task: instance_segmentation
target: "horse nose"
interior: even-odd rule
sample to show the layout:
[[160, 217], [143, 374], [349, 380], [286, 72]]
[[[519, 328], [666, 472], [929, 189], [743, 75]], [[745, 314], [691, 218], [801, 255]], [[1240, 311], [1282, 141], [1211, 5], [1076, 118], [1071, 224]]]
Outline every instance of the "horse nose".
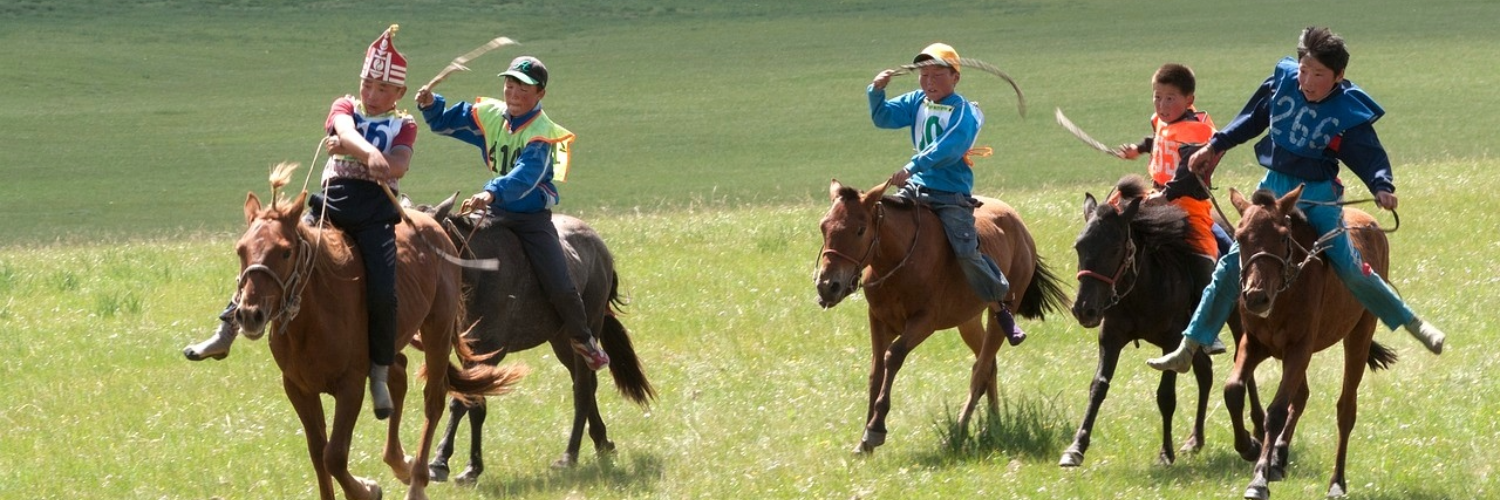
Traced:
[[847, 294], [846, 290], [848, 287], [838, 280], [826, 276], [820, 275], [816, 282], [816, 286], [818, 293], [818, 304], [825, 309], [830, 308], [838, 304]]
[[1264, 317], [1269, 313], [1271, 307], [1272, 299], [1271, 295], [1262, 289], [1248, 289], [1243, 292], [1242, 297], [1246, 309], [1257, 316]]
[[1088, 328], [1095, 326], [1099, 323], [1099, 318], [1100, 312], [1098, 308], [1092, 305], [1081, 302], [1076, 302], [1072, 308], [1072, 313], [1081, 326]]
[[259, 331], [266, 320], [266, 314], [259, 307], [243, 305], [236, 309], [234, 316], [235, 322], [239, 324], [243, 329], [251, 331]]

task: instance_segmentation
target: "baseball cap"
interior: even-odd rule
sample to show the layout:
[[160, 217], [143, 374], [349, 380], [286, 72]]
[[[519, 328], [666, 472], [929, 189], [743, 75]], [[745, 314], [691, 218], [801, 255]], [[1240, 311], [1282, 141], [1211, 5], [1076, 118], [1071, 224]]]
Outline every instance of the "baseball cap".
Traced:
[[928, 60], [935, 59], [943, 62], [943, 65], [951, 67], [956, 71], [960, 71], [959, 57], [955, 49], [949, 45], [944, 43], [933, 43], [925, 48], [913, 59], [913, 63], [918, 63]]
[[497, 75], [503, 77], [508, 76], [513, 77], [526, 84], [533, 85], [545, 88], [548, 81], [548, 71], [544, 64], [536, 58], [531, 56], [521, 56], [514, 59], [507, 70]]

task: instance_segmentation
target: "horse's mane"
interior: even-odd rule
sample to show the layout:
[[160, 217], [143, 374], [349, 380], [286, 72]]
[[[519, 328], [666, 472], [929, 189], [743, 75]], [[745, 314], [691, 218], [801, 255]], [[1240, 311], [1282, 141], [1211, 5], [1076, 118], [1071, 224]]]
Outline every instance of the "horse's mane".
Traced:
[[[1187, 235], [1190, 228], [1184, 210], [1172, 204], [1152, 204], [1142, 201], [1135, 216], [1131, 222], [1131, 228], [1139, 246], [1154, 258], [1177, 261], [1197, 252], [1187, 240]], [[1133, 199], [1142, 198], [1149, 192], [1149, 187], [1144, 178], [1138, 175], [1132, 174], [1122, 178], [1115, 187], [1122, 205]]]
[[[1252, 204], [1270, 207], [1275, 207], [1277, 202], [1277, 198], [1274, 192], [1267, 189], [1257, 189], [1251, 196], [1251, 200]], [[1289, 215], [1294, 223], [1300, 225], [1308, 225], [1306, 215], [1300, 208], [1300, 204], [1295, 206]]]
[[325, 271], [332, 271], [340, 267], [348, 266], [354, 255], [352, 246], [348, 242], [346, 233], [330, 225], [309, 224], [302, 221], [297, 224], [298, 235], [307, 241], [315, 247], [321, 246], [321, 251], [316, 252], [317, 258], [315, 262], [315, 266]]

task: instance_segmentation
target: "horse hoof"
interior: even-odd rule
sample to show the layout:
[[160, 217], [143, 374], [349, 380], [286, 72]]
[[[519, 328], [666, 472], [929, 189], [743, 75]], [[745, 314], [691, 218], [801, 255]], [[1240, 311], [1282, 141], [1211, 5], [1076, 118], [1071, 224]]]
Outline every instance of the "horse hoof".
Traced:
[[1195, 453], [1199, 451], [1203, 448], [1202, 440], [1194, 438], [1190, 438], [1187, 442], [1186, 441], [1178, 451], [1185, 453]]
[[857, 456], [869, 456], [873, 454], [875, 447], [866, 442], [862, 441], [853, 448], [852, 452]]
[[1159, 455], [1155, 465], [1162, 466], [1168, 466], [1172, 465], [1175, 461], [1175, 456], [1168, 450], [1163, 450]]
[[450, 472], [449, 466], [445, 463], [439, 463], [435, 462], [430, 464], [429, 465], [429, 476], [433, 482], [447, 482]]
[[1282, 466], [1274, 466], [1269, 467], [1267, 471], [1267, 480], [1273, 482], [1278, 482], [1283, 480], [1285, 476], [1285, 468]]
[[1081, 452], [1071, 449], [1064, 452], [1060, 460], [1058, 465], [1065, 468], [1078, 467], [1083, 463], [1084, 456]]
[[616, 449], [616, 445], [612, 441], [604, 440], [597, 444], [596, 445], [596, 452], [600, 455], [608, 455], [613, 453]]
[[1343, 485], [1336, 482], [1331, 484], [1326, 496], [1328, 498], [1343, 498], [1347, 496], [1347, 492]]
[[472, 466], [467, 468], [458, 476], [454, 478], [455, 485], [456, 484], [468, 486], [476, 484], [479, 476], [481, 472], [475, 469]]
[[1251, 462], [1258, 462], [1262, 445], [1260, 441], [1252, 438], [1247, 448], [1242, 450], [1238, 450], [1241, 458], [1246, 461]]
[[1244, 498], [1247, 500], [1268, 500], [1270, 496], [1268, 487], [1263, 486], [1253, 485], [1248, 487], [1244, 493]]
[[569, 469], [575, 467], [577, 464], [577, 457], [571, 453], [564, 453], [561, 457], [552, 463], [551, 467], [555, 469]]

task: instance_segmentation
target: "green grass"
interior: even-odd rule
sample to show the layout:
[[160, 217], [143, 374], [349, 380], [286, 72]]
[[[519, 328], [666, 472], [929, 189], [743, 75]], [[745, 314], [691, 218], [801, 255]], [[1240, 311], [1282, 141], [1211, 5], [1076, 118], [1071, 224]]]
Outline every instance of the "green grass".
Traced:
[[[1144, 6], [1098, 0], [942, 2], [436, 1], [19, 1], [0, 3], [0, 60], [11, 83], [0, 97], [0, 173], [0, 498], [305, 498], [315, 495], [301, 433], [264, 343], [239, 342], [228, 361], [190, 365], [178, 350], [206, 335], [237, 274], [233, 247], [246, 190], [264, 194], [267, 167], [282, 160], [308, 162], [329, 102], [354, 87], [363, 47], [388, 23], [402, 23], [398, 42], [419, 81], [482, 40], [506, 34], [526, 45], [487, 57], [439, 89], [452, 99], [497, 94], [497, 69], [521, 51], [541, 56], [554, 72], [548, 112], [581, 136], [563, 208], [596, 224], [618, 256], [631, 305], [625, 318], [662, 399], [645, 413], [606, 391], [601, 402], [620, 453], [606, 461], [585, 450], [579, 468], [559, 472], [546, 466], [561, 453], [570, 412], [564, 370], [540, 350], [511, 357], [535, 369], [519, 392], [491, 404], [487, 473], [477, 487], [435, 486], [438, 498], [1202, 498], [1240, 495], [1250, 468], [1233, 454], [1221, 401], [1211, 399], [1207, 448], [1168, 467], [1157, 467], [1156, 375], [1141, 365], [1153, 350], [1126, 350], [1084, 467], [1063, 471], [1054, 465], [1080, 417], [1095, 359], [1094, 335], [1064, 316], [1026, 324], [1033, 340], [999, 355], [1002, 416], [976, 420], [968, 442], [952, 439], [971, 359], [955, 334], [939, 334], [914, 352], [897, 385], [888, 444], [868, 459], [848, 455], [860, 436], [869, 348], [862, 297], [825, 312], [815, 306], [811, 277], [829, 177], [869, 187], [898, 167], [908, 148], [901, 134], [870, 127], [861, 91], [875, 73], [939, 38], [1010, 73], [1027, 93], [1030, 114], [1018, 120], [1008, 86], [984, 74], [968, 74], [959, 90], [984, 103], [989, 121], [981, 140], [999, 153], [975, 167], [980, 192], [1002, 197], [1023, 212], [1053, 270], [1070, 274], [1084, 190], [1100, 194], [1121, 174], [1145, 169], [1088, 151], [1051, 121], [1056, 106], [1106, 144], [1135, 140], [1147, 132], [1149, 74], [1166, 60], [1192, 64], [1200, 77], [1198, 104], [1224, 124], [1307, 24], [1329, 24], [1348, 37], [1354, 54], [1349, 76], [1372, 92], [1390, 112], [1378, 125], [1397, 167], [1403, 229], [1393, 236], [1393, 280], [1414, 308], [1450, 333], [1450, 352], [1433, 358], [1401, 333], [1376, 334], [1403, 356], [1391, 371], [1366, 375], [1348, 469], [1356, 498], [1481, 498], [1497, 494], [1496, 470], [1484, 444], [1500, 434], [1500, 391], [1493, 382], [1497, 300], [1493, 197], [1500, 185], [1491, 137], [1500, 119], [1487, 97], [1500, 72], [1499, 4], [1480, 2], [1249, 3], [1237, 6], [1170, 0]], [[1337, 350], [1316, 356], [1311, 407], [1298, 432], [1289, 479], [1273, 487], [1278, 498], [1321, 497], [1332, 466]], [[405, 190], [423, 202], [479, 187], [485, 176], [471, 147], [423, 132]], [[377, 460], [382, 428], [365, 417], [351, 451], [351, 467], [397, 496], [405, 492]], [[1225, 160], [1217, 184], [1250, 188], [1261, 173], [1244, 147]], [[1173, 420], [1180, 440], [1192, 416], [1184, 403]]]

